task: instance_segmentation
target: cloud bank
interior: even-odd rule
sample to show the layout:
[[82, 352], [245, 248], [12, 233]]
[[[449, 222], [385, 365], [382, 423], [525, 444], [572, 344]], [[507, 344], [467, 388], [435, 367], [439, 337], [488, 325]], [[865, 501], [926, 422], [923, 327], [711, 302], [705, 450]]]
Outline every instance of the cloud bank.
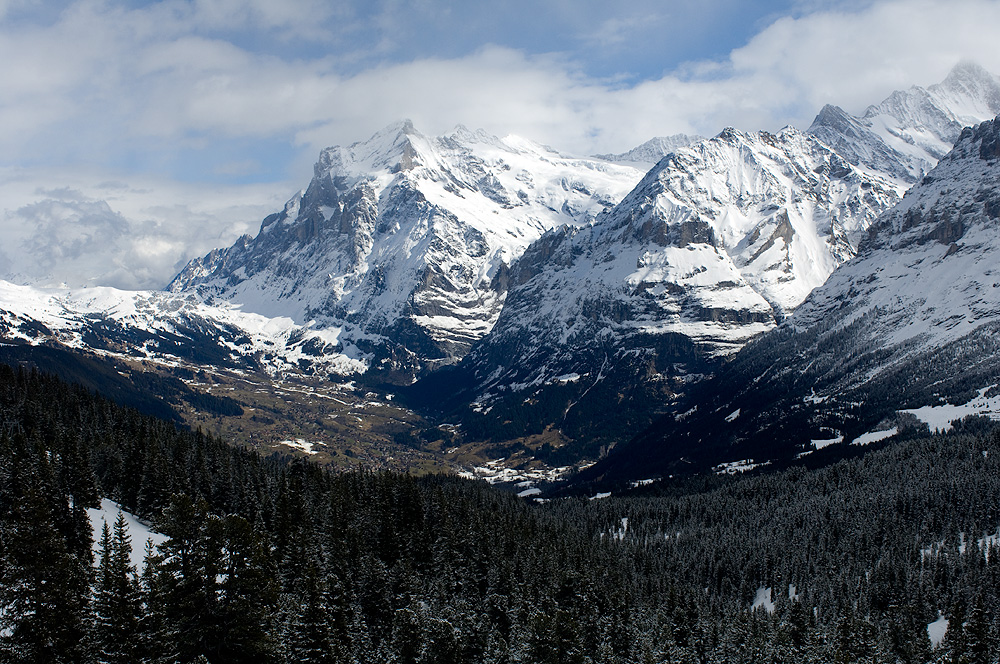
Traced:
[[[625, 59], [645, 51], [670, 55], [659, 42], [682, 41], [686, 31], [704, 41], [741, 18], [739, 2], [677, 3], [671, 14], [656, 2], [637, 2], [614, 14], [601, 3], [542, 3], [536, 27], [522, 27], [526, 3], [501, 3], [496, 16], [440, 1], [414, 4], [407, 15], [397, 2], [347, 3], [214, 0], [169, 0], [133, 7], [100, 0], [80, 0], [40, 15], [35, 4], [6, 0], [0, 10], [0, 165], [8, 170], [0, 182], [0, 276], [145, 287], [164, 285], [179, 262], [235, 239], [307, 182], [315, 156], [322, 147], [362, 140], [389, 123], [408, 116], [423, 133], [440, 134], [460, 123], [501, 135], [513, 132], [577, 155], [624, 151], [654, 136], [680, 132], [713, 135], [726, 126], [775, 130], [787, 124], [805, 126], [826, 102], [857, 113], [899, 88], [936, 83], [962, 58], [1000, 73], [1000, 44], [987, 26], [1000, 25], [1000, 2], [993, 0], [774, 3], [780, 15], [756, 16], [756, 32], [743, 38], [719, 33], [717, 41], [738, 39], [734, 47], [721, 54], [688, 39], [692, 58], [651, 69], [649, 56], [631, 72]], [[103, 191], [97, 186], [108, 176], [128, 181], [127, 194]], [[76, 198], [38, 192], [75, 187]], [[549, 42], [526, 40], [547, 29]], [[421, 25], [436, 43], [419, 40]], [[153, 189], [135, 184], [145, 178]]]

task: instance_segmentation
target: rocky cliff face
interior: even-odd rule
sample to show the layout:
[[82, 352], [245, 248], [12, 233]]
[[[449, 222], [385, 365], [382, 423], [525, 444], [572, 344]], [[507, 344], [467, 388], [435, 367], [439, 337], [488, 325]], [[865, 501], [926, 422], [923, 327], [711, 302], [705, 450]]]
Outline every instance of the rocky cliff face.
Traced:
[[363, 349], [374, 368], [396, 373], [405, 382], [430, 367], [457, 360], [495, 324], [506, 295], [509, 265], [537, 238], [556, 225], [584, 225], [619, 201], [642, 175], [636, 169], [591, 159], [573, 159], [515, 136], [502, 139], [461, 129], [440, 138], [425, 137], [406, 122], [388, 128], [363, 143], [323, 150], [308, 188], [290, 201], [282, 212], [265, 218], [257, 237], [244, 237], [228, 249], [215, 251], [187, 266], [167, 288], [175, 292], [191, 290], [243, 304], [250, 311], [343, 329], [343, 338]]

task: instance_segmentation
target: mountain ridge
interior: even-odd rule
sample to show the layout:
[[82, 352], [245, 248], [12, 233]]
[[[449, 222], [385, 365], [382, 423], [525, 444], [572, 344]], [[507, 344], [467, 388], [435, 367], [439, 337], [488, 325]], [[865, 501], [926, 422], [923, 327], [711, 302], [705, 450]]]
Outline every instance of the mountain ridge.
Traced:
[[505, 298], [507, 266], [551, 226], [584, 224], [620, 199], [642, 175], [634, 169], [595, 160], [568, 158], [546, 147], [515, 137], [499, 138], [461, 128], [443, 137], [426, 138], [405, 121], [384, 129], [365, 142], [322, 150], [311, 186], [288, 202], [283, 212], [265, 218], [258, 235], [191, 262], [167, 288], [174, 293], [195, 289], [204, 294], [243, 302], [251, 311], [341, 327], [370, 357], [370, 366], [398, 371], [403, 383], [432, 366], [453, 362], [493, 326]]
[[903, 201], [873, 225], [856, 258], [838, 269], [781, 327], [749, 344], [689, 401], [680, 404], [622, 451], [587, 471], [586, 478], [636, 478], [638, 472], [666, 473], [707, 468], [722, 462], [789, 464], [815, 454], [834, 455], [847, 444], [884, 439], [926, 421], [941, 427], [939, 414], [985, 412], [999, 419], [996, 378], [1000, 370], [1000, 272], [996, 258], [1000, 253], [1000, 117], [962, 131], [954, 149], [904, 197]]

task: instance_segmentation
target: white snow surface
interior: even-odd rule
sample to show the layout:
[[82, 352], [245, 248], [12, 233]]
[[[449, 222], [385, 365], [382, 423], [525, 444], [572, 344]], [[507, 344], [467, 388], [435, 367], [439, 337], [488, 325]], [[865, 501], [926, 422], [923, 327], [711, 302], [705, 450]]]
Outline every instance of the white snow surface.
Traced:
[[776, 607], [772, 597], [772, 588], [768, 587], [758, 587], [755, 597], [751, 606], [751, 610], [755, 610], [762, 607], [767, 613], [772, 614], [775, 612]]
[[850, 445], [862, 446], [886, 439], [895, 435], [898, 433], [898, 427], [893, 427], [886, 430], [868, 432], [852, 440]]
[[943, 641], [950, 623], [949, 620], [939, 613], [938, 618], [927, 625], [927, 632], [932, 648], [936, 648], [940, 646]]
[[147, 540], [151, 540], [155, 547], [167, 540], [166, 536], [153, 530], [147, 525], [130, 513], [122, 510], [118, 504], [108, 499], [102, 499], [101, 503], [99, 508], [90, 508], [86, 510], [92, 527], [94, 544], [95, 564], [100, 564], [100, 555], [99, 546], [104, 523], [106, 523], [113, 536], [114, 525], [120, 511], [124, 517], [132, 548], [130, 558], [130, 563], [140, 574], [144, 567], [145, 548]]
[[967, 416], [974, 415], [985, 417], [995, 421], [1000, 421], [1000, 395], [986, 398], [985, 394], [997, 386], [991, 386], [980, 390], [978, 396], [966, 403], [958, 405], [944, 404], [933, 406], [925, 406], [920, 408], [901, 411], [912, 414], [927, 425], [931, 430], [946, 432], [952, 429], [952, 422]]
[[815, 450], [819, 450], [824, 448], [828, 446], [842, 443], [844, 439], [844, 435], [839, 435], [834, 438], [830, 439], [824, 439], [812, 440], [810, 441]]
[[[88, 348], [83, 336], [93, 324], [112, 322], [132, 331], [186, 335], [195, 327], [201, 330], [217, 331], [216, 343], [235, 355], [271, 355], [271, 360], [264, 360], [267, 368], [276, 372], [292, 369], [303, 356], [303, 344], [314, 343], [327, 350], [323, 355], [309, 358], [325, 366], [329, 373], [348, 374], [363, 371], [368, 367], [364, 355], [349, 346], [343, 353], [335, 350], [341, 331], [340, 327], [314, 328], [310, 325], [302, 326], [285, 317], [271, 318], [243, 311], [240, 305], [217, 301], [210, 304], [194, 293], [177, 294], [154, 291], [124, 291], [107, 287], [68, 289], [21, 286], [0, 280], [0, 326], [8, 327], [5, 337], [35, 343], [54, 340], [74, 348]], [[159, 352], [155, 341], [130, 350], [146, 359], [169, 362], [172, 358]], [[38, 335], [31, 327], [32, 322], [42, 323], [51, 334]]]
[[311, 442], [301, 438], [284, 440], [277, 443], [293, 449], [296, 449], [310, 455], [318, 454], [318, 451], [313, 448], [316, 444], [323, 445], [322, 441]]

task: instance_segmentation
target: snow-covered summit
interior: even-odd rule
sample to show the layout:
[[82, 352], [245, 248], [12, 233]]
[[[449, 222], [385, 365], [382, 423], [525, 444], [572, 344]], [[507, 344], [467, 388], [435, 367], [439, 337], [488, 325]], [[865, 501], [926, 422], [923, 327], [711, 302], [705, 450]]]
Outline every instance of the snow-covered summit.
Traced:
[[[677, 150], [660, 161], [618, 205], [586, 226], [567, 226], [551, 231], [530, 246], [510, 270], [508, 297], [496, 325], [461, 362], [476, 418], [493, 412], [498, 420], [540, 420], [568, 432], [575, 427], [592, 441], [596, 430], [617, 422], [611, 436], [627, 437], [646, 411], [676, 397], [754, 337], [774, 327], [838, 266], [853, 256], [870, 223], [900, 199], [901, 187], [893, 180], [851, 165], [814, 136], [789, 127], [776, 134], [729, 129], [712, 138]], [[615, 420], [633, 408], [632, 422]]]
[[791, 311], [840, 264], [852, 257], [870, 222], [900, 199], [895, 183], [852, 166], [811, 135], [789, 128], [775, 134], [727, 129], [714, 138], [676, 151], [662, 160], [620, 204], [588, 226], [557, 228], [535, 243], [511, 269], [511, 291], [497, 325], [468, 360], [501, 364], [494, 372], [479, 370], [497, 380], [523, 385], [572, 372], [586, 374], [593, 369], [587, 356], [596, 336], [613, 346], [634, 335], [682, 334], [702, 346], [710, 355], [731, 353]]
[[443, 137], [424, 137], [406, 120], [375, 133], [368, 141], [322, 150], [310, 187], [289, 201], [284, 210], [265, 219], [257, 236], [241, 238], [235, 245], [191, 262], [167, 288], [177, 293], [192, 289], [244, 305], [245, 309], [270, 316], [287, 316], [302, 324], [311, 320], [344, 327], [346, 336], [357, 340], [394, 367], [410, 373], [432, 363], [453, 361], [493, 327], [505, 296], [508, 265], [532, 242], [553, 226], [586, 224], [619, 201], [643, 175], [636, 169], [599, 160], [568, 157], [536, 143], [513, 136], [499, 138], [460, 127]]
[[956, 65], [943, 82], [924, 88], [916, 86], [904, 91], [896, 91], [880, 103], [869, 107], [861, 117], [855, 117], [834, 106], [827, 106], [819, 113], [809, 130], [854, 164], [869, 167], [911, 183], [917, 180], [951, 149], [963, 128], [990, 119], [1000, 112], [1000, 79], [973, 62], [963, 62]]
[[901, 203], [873, 223], [855, 258], [837, 269], [781, 326], [749, 343], [704, 384], [627, 448], [593, 469], [593, 475], [625, 479], [713, 466], [732, 460], [752, 458], [759, 462], [793, 463], [811, 453], [836, 459], [839, 446], [881, 440], [917, 423], [916, 416], [937, 410], [961, 416], [995, 400], [1000, 372], [1000, 117], [961, 131], [954, 149], [908, 192]]
[[603, 160], [622, 163], [650, 168], [664, 157], [680, 148], [689, 146], [705, 139], [702, 136], [689, 135], [681, 133], [663, 137], [655, 137], [624, 153], [595, 155], [595, 157]]
[[851, 312], [849, 316], [838, 314], [843, 326], [878, 309], [881, 313], [868, 333], [880, 330], [886, 347], [907, 343], [914, 349], [940, 348], [988, 322], [1000, 323], [1000, 189], [1000, 120], [995, 119], [963, 130], [953, 150], [905, 196], [902, 202], [873, 225], [857, 259], [836, 272], [824, 286], [816, 291], [791, 320], [796, 327], [806, 327], [830, 320], [834, 311]]

